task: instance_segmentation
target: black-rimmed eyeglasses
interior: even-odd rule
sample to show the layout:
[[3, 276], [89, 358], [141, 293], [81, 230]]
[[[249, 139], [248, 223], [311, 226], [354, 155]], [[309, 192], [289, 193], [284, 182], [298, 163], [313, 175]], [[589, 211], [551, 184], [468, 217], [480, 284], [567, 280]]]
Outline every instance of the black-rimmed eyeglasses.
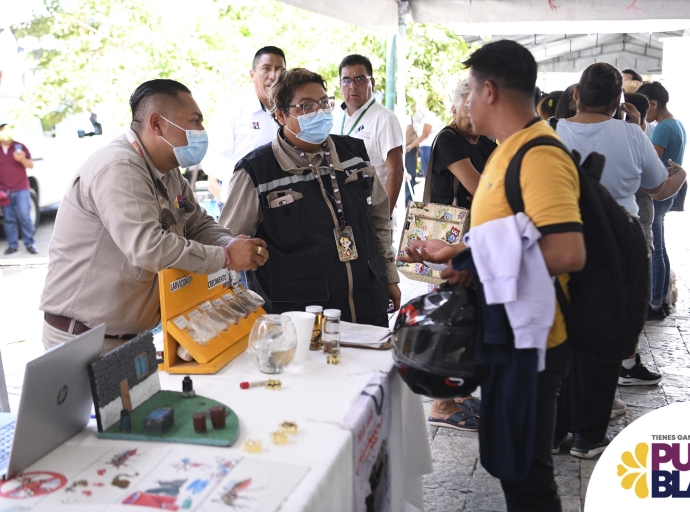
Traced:
[[316, 101], [304, 101], [306, 102], [290, 105], [288, 106], [291, 108], [295, 108], [302, 109], [304, 115], [314, 114], [321, 109], [327, 113], [332, 111], [334, 107], [335, 103], [335, 97], [329, 97]]
[[341, 87], [351, 87], [353, 83], [358, 86], [362, 86], [366, 84], [372, 77], [368, 76], [361, 75], [363, 76], [358, 76], [354, 78], [345, 77], [340, 79], [340, 83]]

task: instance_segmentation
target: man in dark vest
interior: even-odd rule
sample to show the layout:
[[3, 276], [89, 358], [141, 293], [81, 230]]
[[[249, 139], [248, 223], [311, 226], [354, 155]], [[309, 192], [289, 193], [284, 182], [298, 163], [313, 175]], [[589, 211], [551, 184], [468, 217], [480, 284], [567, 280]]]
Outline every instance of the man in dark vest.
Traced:
[[321, 76], [305, 69], [294, 69], [281, 74], [272, 87], [269, 101], [272, 114], [280, 127], [276, 139], [250, 153], [238, 162], [230, 182], [228, 200], [219, 222], [236, 235], [255, 235], [266, 241], [271, 257], [265, 266], [255, 272], [249, 282], [268, 299], [267, 307], [274, 313], [304, 309], [308, 304], [340, 309], [343, 320], [384, 326], [388, 325], [387, 310], [390, 298], [397, 310], [400, 303], [399, 279], [391, 246], [388, 197], [376, 174], [361, 140], [335, 135], [330, 135], [334, 98], [327, 95], [325, 82]]

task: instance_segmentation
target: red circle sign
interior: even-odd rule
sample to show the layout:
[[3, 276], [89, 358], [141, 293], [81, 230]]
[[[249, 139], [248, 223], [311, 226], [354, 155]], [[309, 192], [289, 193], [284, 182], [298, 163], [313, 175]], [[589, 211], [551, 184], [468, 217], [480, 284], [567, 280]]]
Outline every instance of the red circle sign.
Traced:
[[63, 475], [58, 473], [47, 471], [37, 471], [33, 472], [26, 472], [0, 484], [0, 498], [21, 499], [26, 499], [46, 495], [56, 491], [65, 486], [67, 482], [67, 478]]

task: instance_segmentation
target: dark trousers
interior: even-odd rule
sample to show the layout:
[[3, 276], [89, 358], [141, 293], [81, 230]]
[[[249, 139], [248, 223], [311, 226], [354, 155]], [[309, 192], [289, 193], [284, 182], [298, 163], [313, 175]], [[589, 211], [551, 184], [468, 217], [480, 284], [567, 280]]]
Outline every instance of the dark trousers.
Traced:
[[411, 177], [411, 181], [409, 182], [409, 186], [405, 184], [405, 204], [407, 205], [413, 198], [410, 190], [414, 191], [414, 188], [416, 184], [416, 175], [418, 155], [418, 148], [413, 148], [412, 150], [405, 154], [405, 167], [406, 171]]
[[555, 430], [555, 439], [561, 439], [569, 432], [580, 434], [587, 441], [591, 443], [601, 442], [606, 434], [620, 374], [621, 362], [599, 362], [574, 351], [569, 374], [564, 383], [558, 406], [558, 417]]
[[563, 343], [557, 347], [547, 350], [545, 370], [539, 373], [538, 378], [536, 425], [534, 444], [534, 456], [530, 472], [525, 479], [513, 481], [501, 480], [507, 506], [508, 512], [561, 512], [561, 504], [553, 469], [553, 462], [551, 453], [559, 392], [568, 370], [573, 350], [568, 343]]
[[426, 178], [428, 170], [428, 163], [430, 159], [430, 155], [431, 147], [429, 146], [420, 146], [419, 148], [420, 152], [422, 168], [422, 175]]

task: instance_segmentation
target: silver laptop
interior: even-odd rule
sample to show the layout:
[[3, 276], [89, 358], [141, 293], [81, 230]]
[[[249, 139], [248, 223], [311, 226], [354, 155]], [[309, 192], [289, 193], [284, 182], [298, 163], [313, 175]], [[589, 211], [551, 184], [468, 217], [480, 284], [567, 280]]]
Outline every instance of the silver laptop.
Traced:
[[105, 324], [101, 324], [67, 343], [56, 346], [41, 356], [27, 363], [18, 414], [0, 413], [0, 473], [3, 479], [12, 477], [82, 430], [88, 424], [93, 403], [87, 365], [101, 355], [105, 332]]

